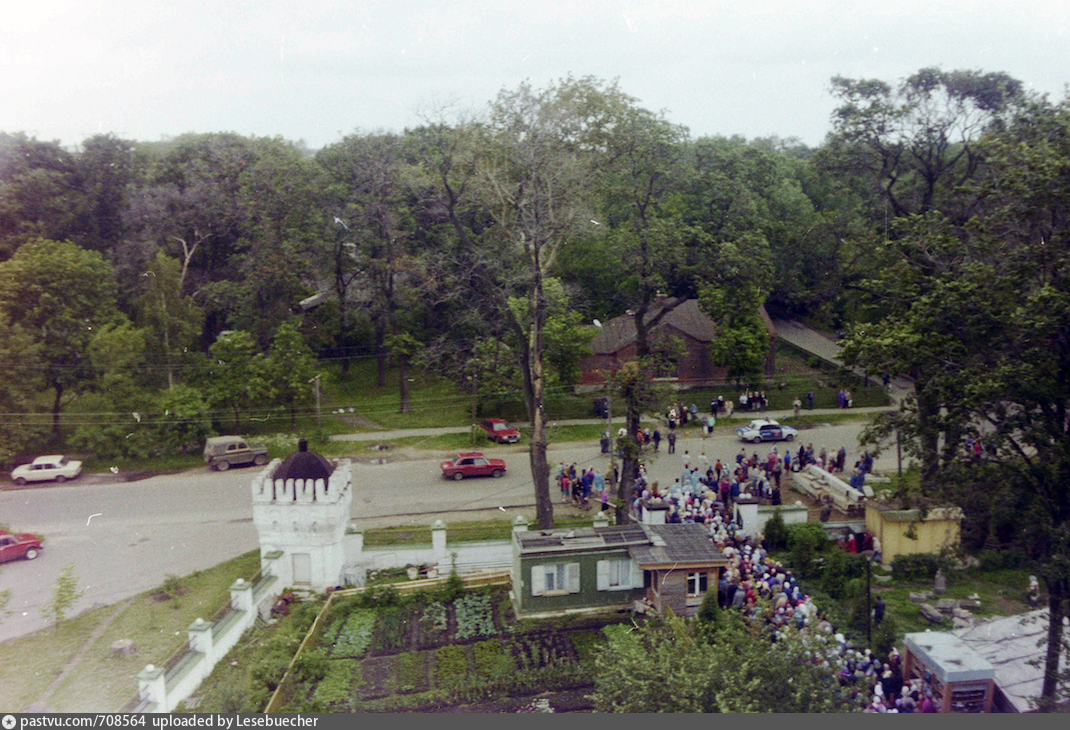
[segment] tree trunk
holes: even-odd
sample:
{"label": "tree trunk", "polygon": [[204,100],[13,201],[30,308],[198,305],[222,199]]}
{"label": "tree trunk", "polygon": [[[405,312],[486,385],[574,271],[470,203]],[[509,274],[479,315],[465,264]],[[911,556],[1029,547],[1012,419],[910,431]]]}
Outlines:
{"label": "tree trunk", "polygon": [[918,435],[921,461],[920,484],[923,494],[934,494],[938,486],[936,482],[939,469],[939,446],[940,434],[937,422],[939,418],[939,405],[934,396],[928,391],[923,376],[915,377],[915,385],[919,431]]}
{"label": "tree trunk", "polygon": [[544,405],[543,328],[546,315],[546,305],[538,247],[533,247],[533,264],[532,317],[526,339],[522,338],[521,359],[526,406],[532,427],[529,455],[536,505],[536,518],[539,529],[552,529],[554,521],[549,482],[549,468],[547,460],[547,423]]}
{"label": "tree trunk", "polygon": [[339,288],[338,292],[339,300],[339,318],[338,325],[339,329],[337,343],[341,351],[341,369],[343,374],[348,374],[350,365],[348,353],[347,340],[347,308],[345,302],[345,292],[344,288]]}
{"label": "tree trunk", "polygon": [[632,504],[635,498],[635,475],[639,461],[638,454],[638,444],[635,439],[635,434],[638,429],[639,419],[639,414],[629,405],[626,415],[626,437],[627,445],[624,450],[621,466],[621,475],[617,493],[618,503],[615,513],[615,521],[617,525],[624,525],[630,522]]}
{"label": "tree trunk", "polygon": [[1055,710],[1063,636],[1063,622],[1067,596],[1064,595],[1065,581],[1060,578],[1048,583],[1049,595],[1049,609],[1047,642],[1042,690],[1038,709],[1043,712],[1051,712]]}
{"label": "tree trunk", "polygon": [[399,378],[399,392],[400,400],[399,413],[406,414],[411,412],[409,386],[409,376],[411,369],[411,363],[409,355],[398,354]]}
{"label": "tree trunk", "polygon": [[61,400],[63,392],[63,386],[57,383],[52,383],[55,390],[55,397],[52,410],[53,418],[53,439],[56,445],[60,445],[61,439],[60,419],[61,411]]}
{"label": "tree trunk", "polygon": [[377,367],[377,387],[385,387],[387,384],[387,377],[388,353],[385,347],[385,326],[381,323],[377,323],[375,329],[375,340]]}

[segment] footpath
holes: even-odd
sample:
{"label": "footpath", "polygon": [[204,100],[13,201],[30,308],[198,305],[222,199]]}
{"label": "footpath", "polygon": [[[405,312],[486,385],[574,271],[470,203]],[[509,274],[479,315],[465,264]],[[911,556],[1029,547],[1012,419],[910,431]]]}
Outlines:
{"label": "footpath", "polygon": [[[773,320],[778,337],[790,345],[833,365],[842,366],[841,347],[838,342],[824,334],[795,320]],[[331,441],[369,442],[382,441],[408,437],[431,436],[469,433],[471,426],[389,430],[331,435]],[[911,386],[909,380],[902,378],[893,378],[886,389],[894,405],[887,407],[853,408],[847,411],[839,409],[828,409],[802,410],[799,414],[814,415],[852,413],[877,413],[893,409],[909,391]],[[741,424],[756,418],[783,419],[793,415],[793,410],[773,411],[738,411],[728,418]],[[605,419],[597,418],[582,419],[565,419],[554,421],[553,425],[581,425],[606,424]],[[512,425],[522,428],[530,428],[530,423],[519,422]],[[854,368],[854,372],[861,377],[867,377],[860,369]],[[706,404],[698,404],[701,413],[705,414]],[[616,417],[613,424],[622,423],[622,419]]]}

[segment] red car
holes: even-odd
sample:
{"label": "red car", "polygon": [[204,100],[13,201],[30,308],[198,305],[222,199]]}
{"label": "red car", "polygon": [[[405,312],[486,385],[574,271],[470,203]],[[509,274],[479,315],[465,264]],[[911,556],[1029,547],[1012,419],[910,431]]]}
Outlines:
{"label": "red car", "polygon": [[486,433],[491,440],[501,444],[510,443],[516,443],[520,440],[521,436],[519,431],[511,427],[507,421],[503,419],[493,418],[484,420],[479,425]]}
{"label": "red car", "polygon": [[441,462],[441,469],[444,477],[456,480],[460,480],[466,477],[486,476],[499,477],[506,472],[506,466],[504,461],[499,459],[487,459],[481,452],[467,452],[457,454],[453,460]]}
{"label": "red car", "polygon": [[34,560],[42,549],[41,541],[32,534],[12,534],[0,529],[0,562],[5,562],[22,558],[29,560]]}

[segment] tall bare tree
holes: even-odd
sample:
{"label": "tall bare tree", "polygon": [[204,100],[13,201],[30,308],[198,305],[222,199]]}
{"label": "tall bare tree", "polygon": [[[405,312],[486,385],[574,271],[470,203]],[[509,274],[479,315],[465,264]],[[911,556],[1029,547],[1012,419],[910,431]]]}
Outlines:
{"label": "tall bare tree", "polygon": [[520,297],[508,310],[517,336],[517,349],[527,411],[532,425],[530,459],[535,492],[537,520],[540,528],[553,527],[553,508],[550,496],[545,403],[546,374],[545,359],[545,329],[550,310],[545,286],[560,246],[571,236],[591,225],[592,167],[596,156],[604,151],[604,120],[596,103],[604,94],[604,85],[590,78],[578,79],[567,78],[538,91],[526,83],[512,91],[503,90],[492,105],[487,126],[487,148],[478,171],[483,203],[496,225],[487,232],[488,244],[498,246],[501,254],[514,260],[515,283]]}

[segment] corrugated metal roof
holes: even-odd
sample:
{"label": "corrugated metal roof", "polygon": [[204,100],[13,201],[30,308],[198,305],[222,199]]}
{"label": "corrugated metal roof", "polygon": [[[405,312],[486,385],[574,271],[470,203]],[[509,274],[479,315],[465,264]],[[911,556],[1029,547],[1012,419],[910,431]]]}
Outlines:
{"label": "corrugated metal roof", "polygon": [[641,566],[650,565],[669,565],[722,564],[727,565],[728,561],[712,542],[704,525],[683,523],[683,524],[643,525],[651,539],[649,544],[632,547],[628,552]]}
{"label": "corrugated metal roof", "polygon": [[588,527],[515,533],[522,553],[548,551],[589,551],[603,548],[624,547],[631,544],[646,542],[650,539],[640,525],[622,525],[624,526]]}
{"label": "corrugated metal roof", "polygon": [[[982,622],[972,626],[950,632],[978,654],[986,659],[995,669],[995,682],[1020,713],[1033,710],[1031,700],[1040,697],[1043,681],[1043,666],[1044,648],[1037,644],[1047,633],[1048,611],[1043,609],[1024,614]],[[1070,658],[1063,652],[1061,666],[1064,671],[1070,667]],[[1040,659],[1036,667],[1029,663]]]}

